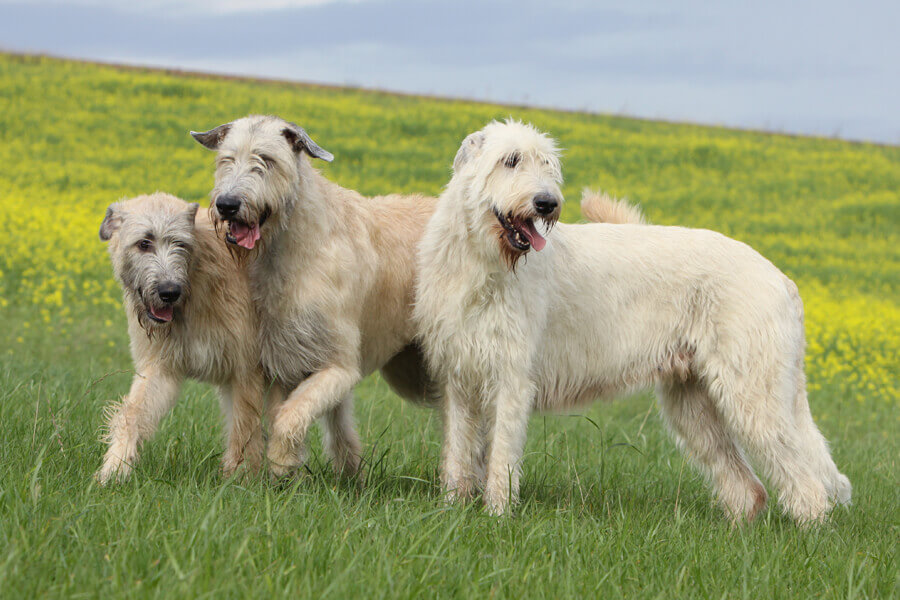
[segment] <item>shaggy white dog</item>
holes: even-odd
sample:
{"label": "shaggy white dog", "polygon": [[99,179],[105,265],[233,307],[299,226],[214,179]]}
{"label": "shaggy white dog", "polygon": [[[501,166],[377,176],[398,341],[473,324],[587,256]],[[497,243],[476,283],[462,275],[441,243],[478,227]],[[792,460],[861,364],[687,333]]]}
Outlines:
{"label": "shaggy white dog", "polygon": [[655,382],[663,416],[680,445],[709,477],[729,517],[752,519],[765,505],[767,493],[745,458],[745,452],[765,470],[785,510],[800,523],[823,519],[833,502],[850,503],[851,485],[833,463],[826,442],[810,416],[805,387],[803,307],[796,286],[771,263],[748,246],[711,231],[635,224],[555,225],[562,200],[559,156],[554,141],[527,124],[494,122],[465,139],[455,159],[453,176],[421,241],[415,317],[430,367],[440,380],[446,414],[442,480],[449,498],[467,497],[479,486],[490,511],[502,514],[516,498],[528,418],[533,409],[567,409]]}

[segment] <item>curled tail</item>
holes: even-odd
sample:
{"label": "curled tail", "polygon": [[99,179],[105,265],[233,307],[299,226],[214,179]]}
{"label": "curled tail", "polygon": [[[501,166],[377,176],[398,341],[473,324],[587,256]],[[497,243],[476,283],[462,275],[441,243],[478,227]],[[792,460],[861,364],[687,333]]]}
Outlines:
{"label": "curled tail", "polygon": [[606,193],[585,188],[582,193],[581,209],[583,215],[588,221],[601,223],[620,224],[646,224],[644,216],[640,209],[624,200],[618,200],[613,198]]}

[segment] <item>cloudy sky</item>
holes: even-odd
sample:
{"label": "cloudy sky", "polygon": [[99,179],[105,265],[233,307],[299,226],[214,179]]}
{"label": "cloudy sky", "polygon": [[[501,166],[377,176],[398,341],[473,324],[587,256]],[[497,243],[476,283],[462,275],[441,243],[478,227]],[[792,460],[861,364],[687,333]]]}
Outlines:
{"label": "cloudy sky", "polygon": [[432,0],[66,0],[0,1],[0,48],[119,62],[328,83],[677,120],[849,138],[900,144],[900,1],[718,2],[648,0],[616,3],[584,0],[541,1]]}

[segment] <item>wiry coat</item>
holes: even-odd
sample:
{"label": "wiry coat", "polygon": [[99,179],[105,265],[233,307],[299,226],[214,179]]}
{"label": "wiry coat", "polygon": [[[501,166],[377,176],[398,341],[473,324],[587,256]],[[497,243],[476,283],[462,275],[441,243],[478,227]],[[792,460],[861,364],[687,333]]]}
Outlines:
{"label": "wiry coat", "polygon": [[[441,381],[447,417],[443,477],[449,495],[469,495],[475,486],[483,485],[488,506],[501,513],[515,497],[528,417],[532,410],[566,409],[656,383],[664,417],[681,445],[711,479],[725,510],[734,518],[751,518],[765,505],[766,491],[743,456],[745,451],[760,464],[779,491],[784,508],[799,522],[822,519],[832,502],[850,502],[850,484],[833,463],[825,441],[811,419],[805,389],[803,308],[796,286],[771,263],[748,246],[711,231],[632,224],[555,225],[542,252],[529,251],[517,261],[515,272],[507,268],[497,237],[485,231],[495,211],[528,211],[524,199],[559,181],[554,169],[539,166],[552,163],[557,150],[550,140],[527,125],[493,123],[465,142],[451,179],[421,243],[415,315],[428,362]],[[535,157],[524,165],[532,172],[504,174],[503,158],[513,153]]]}
{"label": "wiry coat", "polygon": [[221,206],[224,197],[241,206],[235,214],[220,215],[235,242],[245,244],[255,250],[248,267],[260,326],[261,361],[267,373],[288,395],[275,418],[269,443],[269,467],[277,474],[285,474],[300,464],[308,428],[317,418],[324,417],[326,446],[340,472],[354,472],[359,466],[360,446],[352,418],[352,390],[363,377],[380,368],[388,381],[403,396],[422,401],[427,383],[413,340],[411,314],[416,246],[434,206],[434,198],[393,195],[370,198],[329,181],[310,165],[308,156],[331,160],[331,155],[312,142],[302,129],[277,117],[250,116],[194,136],[207,147],[217,150],[216,184],[212,194],[213,206]]}
{"label": "wiry coat", "polygon": [[[197,212],[197,206],[158,192],[110,205],[100,235],[107,240],[116,278],[123,288],[135,375],[129,394],[110,409],[106,440],[109,445],[98,478],[100,482],[128,477],[138,456],[139,445],[153,434],[161,418],[174,406],[183,379],[191,378],[218,386],[229,440],[222,461],[226,475],[243,465],[254,471],[262,466],[264,451],[261,417],[264,406],[264,383],[259,361],[257,328],[246,271],[233,259],[205,211]],[[155,290],[163,280],[180,283],[183,290],[169,323],[157,323],[151,318],[147,307],[160,303]],[[144,239],[151,242],[145,251],[138,246]]]}

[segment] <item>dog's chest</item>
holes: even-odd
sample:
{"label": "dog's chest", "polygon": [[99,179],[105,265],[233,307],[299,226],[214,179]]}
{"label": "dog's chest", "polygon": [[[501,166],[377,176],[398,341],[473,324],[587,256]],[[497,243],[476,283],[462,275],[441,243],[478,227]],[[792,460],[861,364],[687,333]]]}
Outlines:
{"label": "dog's chest", "polygon": [[465,299],[463,311],[454,311],[454,316],[445,320],[442,325],[442,336],[447,342],[446,355],[461,376],[474,378],[495,377],[497,373],[511,368],[528,370],[543,321],[528,303],[520,290],[503,287],[488,287]]}
{"label": "dog's chest", "polygon": [[293,389],[308,375],[322,368],[334,354],[334,341],[333,328],[321,312],[312,309],[284,316],[263,317],[260,342],[262,365],[268,376],[283,383],[287,389]]}
{"label": "dog's chest", "polygon": [[237,365],[229,345],[228,334],[215,328],[192,326],[186,323],[175,328],[166,336],[158,341],[159,347],[159,357],[170,362],[173,370],[191,378],[212,383],[224,383],[234,376]]}

